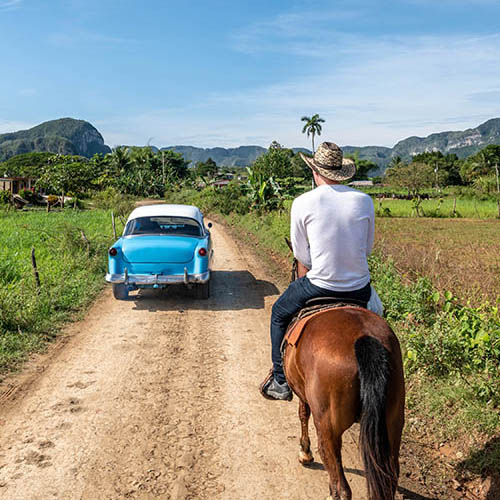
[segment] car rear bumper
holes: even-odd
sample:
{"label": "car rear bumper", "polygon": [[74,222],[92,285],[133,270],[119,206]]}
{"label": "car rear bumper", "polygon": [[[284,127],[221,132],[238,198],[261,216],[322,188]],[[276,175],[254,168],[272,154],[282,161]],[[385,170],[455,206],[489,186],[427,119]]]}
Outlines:
{"label": "car rear bumper", "polygon": [[205,283],[209,281],[210,277],[210,271],[198,274],[188,274],[186,268],[183,275],[154,275],[150,274],[146,275],[136,274],[129,274],[126,272],[122,274],[106,274],[106,282],[114,284],[141,285],[154,285],[183,284]]}

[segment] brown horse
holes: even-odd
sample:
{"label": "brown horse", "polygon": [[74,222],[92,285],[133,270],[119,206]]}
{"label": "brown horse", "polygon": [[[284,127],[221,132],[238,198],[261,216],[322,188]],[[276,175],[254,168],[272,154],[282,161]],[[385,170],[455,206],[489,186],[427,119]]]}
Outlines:
{"label": "brown horse", "polygon": [[[308,432],[308,420],[312,414],[317,433],[320,454],[329,476],[330,499],[351,499],[351,491],[344,474],[341,458],[341,446],[342,434],[355,422],[360,422],[360,445],[365,471],[369,499],[374,500],[394,499],[399,475],[399,451],[404,419],[405,390],[400,346],[397,338],[385,320],[364,308],[353,306],[342,306],[322,311],[312,316],[306,324],[296,347],[287,345],[284,357],[284,369],[289,384],[299,399],[299,415],[302,431],[300,446],[299,461],[305,466],[313,461]],[[304,275],[307,270],[298,262],[298,275]]]}

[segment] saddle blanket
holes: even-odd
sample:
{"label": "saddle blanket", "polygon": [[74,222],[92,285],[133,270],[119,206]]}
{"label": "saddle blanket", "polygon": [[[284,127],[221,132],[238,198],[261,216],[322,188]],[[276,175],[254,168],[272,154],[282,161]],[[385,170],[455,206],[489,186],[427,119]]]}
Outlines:
{"label": "saddle blanket", "polygon": [[292,321],[288,327],[282,345],[282,352],[287,344],[294,346],[297,345],[305,326],[309,320],[325,311],[325,310],[343,307],[359,307],[359,306],[342,302],[334,303],[322,304],[305,308],[301,310],[297,316]]}

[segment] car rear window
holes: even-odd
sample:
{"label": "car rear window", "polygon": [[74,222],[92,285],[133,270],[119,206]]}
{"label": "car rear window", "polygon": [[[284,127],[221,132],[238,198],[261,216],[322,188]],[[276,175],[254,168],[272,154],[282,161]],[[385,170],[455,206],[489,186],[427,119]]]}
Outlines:
{"label": "car rear window", "polygon": [[200,225],[196,220],[185,217],[165,216],[153,216],[151,217],[141,217],[129,221],[125,229],[124,236],[133,235],[149,234],[168,235],[190,236],[201,237],[202,233]]}

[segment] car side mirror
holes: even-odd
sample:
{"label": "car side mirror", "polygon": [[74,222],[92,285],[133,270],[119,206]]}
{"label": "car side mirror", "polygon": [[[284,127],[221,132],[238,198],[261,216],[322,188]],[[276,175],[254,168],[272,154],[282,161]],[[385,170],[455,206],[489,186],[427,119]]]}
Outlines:
{"label": "car side mirror", "polygon": [[212,223],[210,222],[207,224],[208,228],[211,228],[212,227]]}

